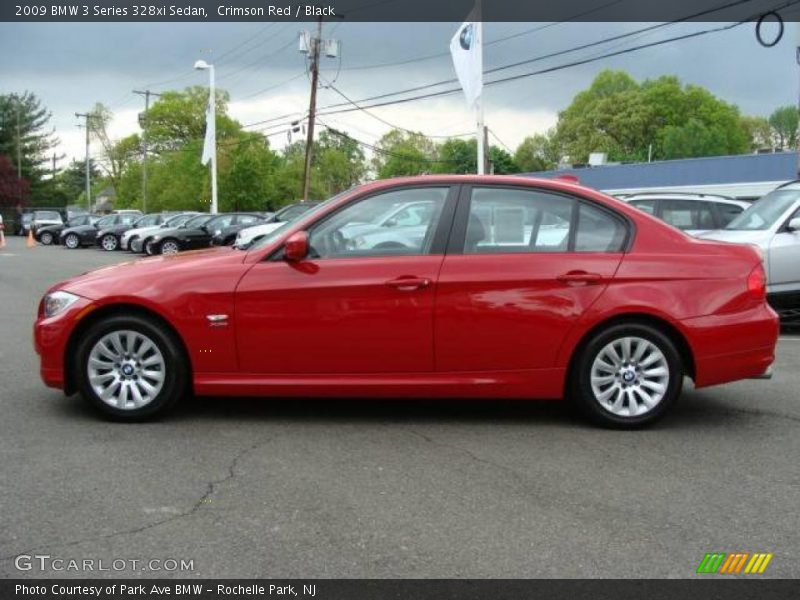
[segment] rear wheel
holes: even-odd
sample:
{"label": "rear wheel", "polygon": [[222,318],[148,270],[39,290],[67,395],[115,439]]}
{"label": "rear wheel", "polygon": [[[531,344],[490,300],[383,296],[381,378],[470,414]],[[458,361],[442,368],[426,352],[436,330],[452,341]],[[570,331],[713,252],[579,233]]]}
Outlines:
{"label": "rear wheel", "polygon": [[119,420],[136,421],[167,411],[185,393],[188,383],[188,368],[178,340],[169,332],[149,318],[136,315],[119,315],[104,319],[90,326],[78,344],[74,366],[79,390],[84,399],[94,408],[109,417]]}
{"label": "rear wheel", "polygon": [[101,240],[101,247],[106,251],[115,251],[117,248],[119,243],[116,237],[112,234],[106,234]]}
{"label": "rear wheel", "polygon": [[148,240],[146,240],[143,245],[143,249],[146,255],[151,256],[155,254],[155,248],[152,241]]}
{"label": "rear wheel", "polygon": [[80,240],[77,234],[71,233],[66,236],[64,240],[64,245],[69,249],[77,249],[80,245]]}
{"label": "rear wheel", "polygon": [[614,428],[634,428],[647,425],[661,418],[680,395],[684,371],[680,356],[672,340],[658,329],[647,324],[617,324],[598,333],[586,343],[576,361],[572,372],[571,395],[583,413],[596,423]]}
{"label": "rear wheel", "polygon": [[41,233],[39,241],[44,245],[52,245],[54,240],[53,235],[51,232],[45,232]]}

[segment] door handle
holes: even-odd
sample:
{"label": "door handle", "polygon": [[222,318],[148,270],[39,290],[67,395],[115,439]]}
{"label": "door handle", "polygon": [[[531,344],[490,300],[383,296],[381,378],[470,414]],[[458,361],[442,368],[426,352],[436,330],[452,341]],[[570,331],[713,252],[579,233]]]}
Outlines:
{"label": "door handle", "polygon": [[386,285],[401,291],[410,291],[422,289],[427,287],[431,284],[431,280],[427,278],[409,277],[401,277],[387,282]]}
{"label": "door handle", "polygon": [[594,284],[601,282],[603,278],[599,273],[591,273],[584,271],[576,270],[557,276],[556,280],[569,285]]}

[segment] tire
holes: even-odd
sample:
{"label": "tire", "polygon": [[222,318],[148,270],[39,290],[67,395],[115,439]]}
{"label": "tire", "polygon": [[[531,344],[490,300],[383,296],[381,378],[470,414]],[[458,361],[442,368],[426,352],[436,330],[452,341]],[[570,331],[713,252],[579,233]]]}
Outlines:
{"label": "tire", "polygon": [[148,256],[152,256],[156,254],[156,249],[154,246],[152,241],[148,240],[146,240],[143,244],[143,249],[144,253]]}
{"label": "tire", "polygon": [[106,251],[113,251],[117,250],[119,246],[119,242],[117,238],[112,234],[106,234],[101,238],[100,243],[101,248]]}
{"label": "tire", "polygon": [[80,239],[78,235],[73,233],[74,234],[69,234],[65,237],[64,242],[65,247],[72,250],[80,247]]}
{"label": "tire", "polygon": [[650,325],[631,323],[611,326],[595,335],[583,345],[573,364],[570,385],[570,398],[587,418],[595,423],[609,428],[630,429],[646,426],[660,419],[678,399],[682,388],[684,369],[680,355],[671,339],[660,330]]}
{"label": "tire", "polygon": [[54,240],[53,234],[50,232],[45,232],[41,233],[39,241],[44,245],[52,245]]}
{"label": "tire", "polygon": [[173,239],[169,238],[162,241],[159,245],[157,249],[157,253],[164,255],[170,255],[177,254],[180,250],[180,246],[178,242]]}
{"label": "tire", "polygon": [[188,362],[179,342],[172,333],[150,318],[138,315],[116,315],[101,320],[91,325],[78,341],[73,367],[79,392],[92,408],[109,418],[121,421],[140,421],[166,412],[187,392],[189,380]]}

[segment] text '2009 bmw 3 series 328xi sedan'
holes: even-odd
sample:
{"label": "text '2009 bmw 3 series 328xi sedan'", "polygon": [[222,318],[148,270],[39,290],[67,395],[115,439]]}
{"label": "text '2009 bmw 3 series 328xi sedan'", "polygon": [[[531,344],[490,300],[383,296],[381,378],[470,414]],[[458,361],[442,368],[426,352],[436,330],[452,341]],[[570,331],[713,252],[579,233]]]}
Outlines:
{"label": "text '2009 bmw 3 series 328xi sedan'", "polygon": [[593,190],[567,182],[516,177],[430,176],[369,183],[331,199],[244,249],[219,248],[152,258],[100,269],[53,286],[42,299],[35,325],[35,346],[41,357],[41,375],[47,385],[82,395],[92,406],[112,418],[134,420],[158,415],[189,393],[220,396],[569,399],[600,425],[639,427],[663,416],[679,396],[686,375],[700,388],[763,375],[773,363],[779,320],[765,301],[765,276],[759,251],[754,247],[694,239],[643,212]]}

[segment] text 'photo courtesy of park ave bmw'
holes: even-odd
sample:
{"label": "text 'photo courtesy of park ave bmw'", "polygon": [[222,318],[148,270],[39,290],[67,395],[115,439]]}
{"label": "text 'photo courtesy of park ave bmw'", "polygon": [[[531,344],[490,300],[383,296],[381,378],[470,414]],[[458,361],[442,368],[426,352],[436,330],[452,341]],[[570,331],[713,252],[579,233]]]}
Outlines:
{"label": "text 'photo courtesy of park ave bmw'", "polygon": [[564,2],[367,0],[265,2],[80,0],[0,5],[0,552],[0,598],[302,597],[309,599],[794,597],[800,562],[800,0],[568,0]]}

